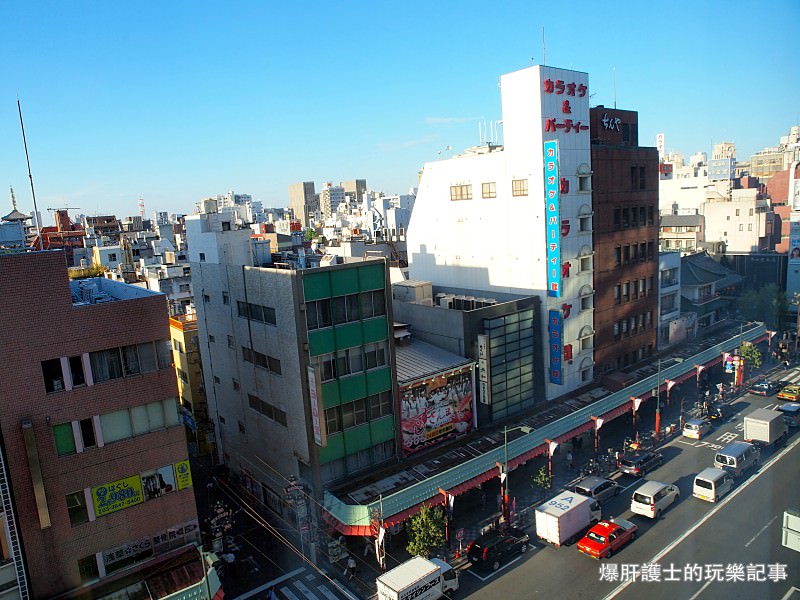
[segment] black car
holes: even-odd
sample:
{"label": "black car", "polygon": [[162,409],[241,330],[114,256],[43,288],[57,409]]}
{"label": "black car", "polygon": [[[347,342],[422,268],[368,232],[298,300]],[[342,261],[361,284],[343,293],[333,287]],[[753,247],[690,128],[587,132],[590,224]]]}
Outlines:
{"label": "black car", "polygon": [[518,529],[509,527],[504,529],[495,529],[481,536],[470,544],[467,549],[467,557],[475,568],[489,568],[494,571],[498,570],[502,561],[513,555],[525,553],[529,547],[530,539],[528,534]]}
{"label": "black car", "polygon": [[660,466],[663,462],[663,456],[659,453],[647,451],[639,451],[635,452],[629,452],[624,454],[620,457],[618,465],[621,472],[639,477],[643,477],[648,472]]}

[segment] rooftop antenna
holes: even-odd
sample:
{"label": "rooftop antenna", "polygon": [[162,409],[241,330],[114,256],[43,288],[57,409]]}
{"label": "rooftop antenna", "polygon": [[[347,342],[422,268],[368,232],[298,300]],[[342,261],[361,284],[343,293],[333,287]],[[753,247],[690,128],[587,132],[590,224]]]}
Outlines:
{"label": "rooftop antenna", "polygon": [[546,55],[545,34],[545,29],[543,25],[542,30],[542,43],[543,57],[542,66],[546,65]]}
{"label": "rooftop antenna", "polygon": [[616,68],[614,65],[613,70],[613,85],[614,105],[614,109],[618,108],[617,107],[616,88]]}
{"label": "rooftop antenna", "polygon": [[43,251],[43,242],[41,234],[41,228],[38,209],[30,165],[29,156],[26,139],[20,101],[18,98],[17,102],[24,146],[29,177],[32,194],[34,209],[34,217],[36,225],[37,236],[39,241],[39,250]]}

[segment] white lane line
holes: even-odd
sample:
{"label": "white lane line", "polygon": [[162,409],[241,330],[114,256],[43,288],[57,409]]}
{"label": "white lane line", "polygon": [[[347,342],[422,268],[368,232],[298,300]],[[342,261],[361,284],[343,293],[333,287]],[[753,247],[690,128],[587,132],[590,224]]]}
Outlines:
{"label": "white lane line", "polygon": [[320,593],[326,598],[329,600],[338,600],[340,599],[323,585],[319,585],[317,588]]}
{"label": "white lane line", "polygon": [[510,561],[496,571],[489,573],[486,577],[482,577],[476,573],[473,569],[468,569],[468,572],[478,579],[484,582],[500,573],[502,571],[506,569],[516,562],[521,559],[523,555],[519,555],[514,559]]}
{"label": "white lane line", "polygon": [[782,600],[787,600],[793,595],[795,591],[800,592],[800,588],[798,588],[794,586],[792,586],[781,599]]}
{"label": "white lane line", "polygon": [[256,595],[265,590],[266,590],[303,572],[305,569],[301,567],[291,572],[285,574],[269,582],[233,599],[234,600],[246,600]]}
{"label": "white lane line", "polygon": [[[779,460],[796,446],[800,443],[800,437],[790,445],[786,447],[779,453],[775,455],[744,483],[732,492],[690,528],[654,556],[648,563],[656,563],[683,541],[719,511],[729,502],[756,480]],[[635,582],[632,580],[628,580],[615,588],[604,597],[603,600],[610,600],[616,597],[630,585]]]}
{"label": "white lane line", "polygon": [[310,600],[319,600],[319,597],[314,594],[302,581],[295,581],[295,586],[302,592],[304,596]]}
{"label": "white lane line", "polygon": [[709,580],[693,595],[688,599],[691,600],[696,600],[703,591],[711,584],[713,580]]}
{"label": "white lane line", "polygon": [[300,598],[296,595],[287,587],[283,587],[279,589],[281,590],[280,591],[284,596],[290,600],[300,600]]}
{"label": "white lane line", "polygon": [[755,539],[769,527],[778,517],[776,514],[762,529],[760,529],[745,545],[746,548],[750,546]]}

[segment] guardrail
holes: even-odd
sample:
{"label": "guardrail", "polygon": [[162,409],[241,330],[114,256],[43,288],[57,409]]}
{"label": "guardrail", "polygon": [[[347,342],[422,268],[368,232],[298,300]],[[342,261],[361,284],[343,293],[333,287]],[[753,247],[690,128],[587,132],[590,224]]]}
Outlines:
{"label": "guardrail", "polygon": [[[382,515],[391,516],[439,495],[439,489],[447,490],[486,472],[505,460],[505,446],[501,444],[493,450],[425,480],[367,505],[350,505],[326,491],[324,497],[324,509],[340,522],[349,525],[369,525],[371,514],[382,508]],[[589,422],[591,416],[601,416],[629,402],[631,398],[646,395],[657,386],[658,374],[653,374],[625,388],[531,432],[508,442],[508,457],[509,461],[545,443],[546,439],[555,439]],[[665,379],[676,379],[695,369],[695,365],[704,364],[739,346],[740,340],[751,342],[766,335],[766,326],[760,324],[685,359],[681,362],[662,369],[660,382],[663,386]]]}

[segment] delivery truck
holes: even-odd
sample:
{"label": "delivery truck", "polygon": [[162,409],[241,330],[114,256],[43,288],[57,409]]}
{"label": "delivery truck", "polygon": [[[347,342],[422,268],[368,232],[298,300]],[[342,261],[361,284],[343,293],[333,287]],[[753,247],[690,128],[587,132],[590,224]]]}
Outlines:
{"label": "delivery truck", "polygon": [[538,538],[557,547],[574,542],[582,537],[588,528],[599,522],[601,518],[601,508],[597,501],[582,495],[567,491],[560,494],[536,508],[535,513],[536,534]]}
{"label": "delivery truck", "polygon": [[379,576],[376,580],[378,600],[437,600],[447,594],[451,595],[459,588],[458,573],[449,564],[437,558],[429,559],[419,556],[415,556],[393,569]]}
{"label": "delivery truck", "polygon": [[783,439],[787,432],[787,426],[782,412],[763,408],[759,408],[744,417],[744,441],[751,443],[770,446]]}

